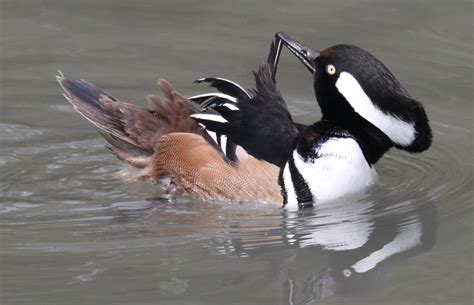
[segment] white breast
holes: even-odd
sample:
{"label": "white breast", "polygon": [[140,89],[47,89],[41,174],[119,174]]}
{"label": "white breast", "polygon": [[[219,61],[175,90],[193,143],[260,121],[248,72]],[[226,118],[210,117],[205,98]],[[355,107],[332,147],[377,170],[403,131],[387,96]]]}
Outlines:
{"label": "white breast", "polygon": [[[315,148],[318,157],[314,159],[308,159],[306,162],[296,150],[293,153],[294,163],[296,168],[305,180],[310,189],[316,204],[327,202],[355,192],[359,192],[374,182],[376,177],[376,172],[367,162],[358,143],[353,138],[331,138],[324,143],[319,147]],[[288,198],[287,207],[292,209],[297,207],[296,196],[288,194]],[[284,181],[286,187],[289,177],[284,175]],[[287,188],[287,192],[292,191]]]}

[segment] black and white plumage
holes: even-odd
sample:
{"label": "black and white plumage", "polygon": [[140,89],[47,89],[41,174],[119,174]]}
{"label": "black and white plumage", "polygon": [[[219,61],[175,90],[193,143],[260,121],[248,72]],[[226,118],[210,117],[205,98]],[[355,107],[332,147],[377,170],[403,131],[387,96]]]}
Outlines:
{"label": "black and white plumage", "polygon": [[[267,237],[276,244],[283,244],[286,251],[273,251],[269,254],[270,262],[278,272],[275,281],[280,280],[283,285],[286,300],[292,299],[285,290],[289,287],[295,300],[303,297],[306,301],[299,304],[314,304],[323,299],[336,295],[349,295],[360,294],[383,286],[393,270],[409,262],[408,260],[431,249],[436,242],[438,223],[438,213],[435,205],[406,201],[387,205],[382,202],[374,202],[354,199],[328,206],[316,207],[303,213],[290,213],[285,215],[284,219],[279,219],[275,231],[270,230]],[[234,257],[251,257],[260,251],[259,245],[269,242],[259,236],[257,239],[249,238],[220,239],[212,240],[210,247],[214,253],[225,254]],[[327,257],[327,262],[323,259],[312,264],[305,259],[306,274],[312,274],[304,282],[299,275],[296,281],[294,276],[299,267],[298,262],[301,255],[307,259],[309,252],[315,257]],[[421,193],[421,199],[428,195]],[[305,251],[296,250],[305,248]],[[290,282],[295,285],[288,286]]]}
{"label": "black and white plumage", "polygon": [[[425,151],[431,145],[431,132],[423,106],[411,97],[384,65],[369,53],[355,46],[337,45],[320,52],[301,45],[285,34],[278,33],[266,61],[255,74],[256,89],[246,89],[234,82],[219,77],[199,79],[197,83],[208,83],[219,91],[190,97],[194,104],[180,94],[165,79],[157,82],[165,98],[149,97],[150,110],[119,101],[91,83],[60,75],[58,79],[68,99],[80,113],[102,131],[117,158],[141,170],[134,177],[141,180],[170,181],[182,192],[206,199],[245,202],[255,201],[278,203],[294,208],[329,201],[360,191],[375,181],[376,174],[373,166],[385,152],[394,147],[413,152]],[[287,106],[276,86],[275,76],[279,55],[284,45],[312,72],[317,100],[322,112],[322,119],[309,127],[293,122]]]}
{"label": "black and white plumage", "polygon": [[[385,282],[390,270],[405,260],[430,250],[436,242],[438,216],[436,209],[433,205],[421,205],[407,201],[397,205],[398,212],[394,212],[391,207],[387,207],[382,204],[371,202],[347,203],[339,208],[329,209],[317,217],[312,218],[305,215],[308,220],[303,231],[293,236],[298,242],[298,247],[318,246],[328,255],[328,268],[321,272],[320,266],[314,271],[319,272],[307,279],[305,286],[305,293],[308,300],[339,294],[348,295],[359,294],[370,289],[380,288]],[[330,215],[327,220],[325,215]],[[334,221],[329,221],[334,216]]]}
{"label": "black and white plumage", "polygon": [[[190,99],[200,105],[204,112],[192,115],[207,131],[230,160],[238,161],[236,150],[240,147],[256,158],[270,162],[280,167],[279,183],[286,207],[300,207],[333,200],[345,195],[361,191],[374,182],[377,176],[373,165],[393,146],[413,153],[426,150],[431,144],[431,131],[423,106],[411,97],[386,67],[370,53],[357,47],[348,45],[336,45],[320,52],[302,45],[283,33],[277,33],[266,63],[255,73],[256,89],[246,90],[234,82],[221,78],[200,78],[197,83],[208,83],[220,92],[195,96]],[[275,76],[279,55],[284,44],[308,69],[313,74],[316,97],[322,113],[321,120],[309,126],[298,124],[293,121],[285,102],[276,86]]]}
{"label": "black and white plumage", "polygon": [[[284,33],[277,33],[275,43],[279,46],[283,43],[308,69],[313,74],[316,97],[322,113],[322,119],[301,132],[293,152],[281,170],[279,179],[285,203],[292,207],[311,205],[316,202],[331,201],[344,195],[360,191],[374,182],[377,177],[373,166],[392,146],[412,153],[421,152],[429,148],[433,139],[427,116],[421,103],[412,98],[388,69],[376,58],[368,52],[355,46],[347,45],[336,45],[320,52],[302,45]],[[280,54],[279,49],[273,53]]]}
{"label": "black and white plumage", "polygon": [[199,79],[197,83],[208,83],[220,92],[199,95],[188,98],[199,104],[205,112],[192,115],[200,124],[204,125],[209,134],[215,133],[217,139],[225,137],[228,145],[239,145],[254,157],[267,161],[281,167],[288,159],[299,135],[299,129],[304,129],[303,125],[294,123],[283,99],[274,82],[273,67],[270,63],[266,63],[255,73],[256,89],[246,90],[233,82],[222,78],[207,78]]}

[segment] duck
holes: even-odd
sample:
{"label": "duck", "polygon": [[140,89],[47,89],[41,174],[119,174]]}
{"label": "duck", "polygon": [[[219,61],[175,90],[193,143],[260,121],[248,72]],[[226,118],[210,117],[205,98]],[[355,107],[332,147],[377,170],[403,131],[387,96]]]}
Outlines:
{"label": "duck", "polygon": [[[423,105],[412,97],[383,63],[366,50],[353,45],[339,44],[320,51],[307,47],[283,32],[278,32],[271,44],[267,59],[254,74],[256,87],[247,89],[232,81],[221,77],[208,77],[195,80],[199,84],[207,84],[218,91],[187,97],[176,90],[168,81],[161,79],[157,82],[162,98],[152,95],[147,96],[148,109],[118,99],[99,87],[83,79],[77,80],[61,72],[57,77],[65,98],[71,103],[75,110],[95,126],[108,143],[106,147],[126,165],[122,173],[127,179],[152,182],[161,186],[169,196],[191,196],[202,200],[238,203],[264,203],[287,208],[302,208],[334,201],[364,190],[376,181],[377,176],[374,165],[391,147],[417,154],[428,149],[432,141],[431,127]],[[276,77],[278,63],[283,46],[297,57],[312,75],[316,99],[322,114],[320,120],[310,125],[301,124],[294,121],[277,86]]]}

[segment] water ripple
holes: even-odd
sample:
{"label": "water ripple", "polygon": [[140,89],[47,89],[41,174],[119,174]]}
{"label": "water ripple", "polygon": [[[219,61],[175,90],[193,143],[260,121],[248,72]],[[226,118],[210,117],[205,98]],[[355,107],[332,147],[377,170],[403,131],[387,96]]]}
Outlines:
{"label": "water ripple", "polygon": [[[469,200],[472,187],[472,173],[468,171],[461,157],[460,146],[455,151],[450,144],[454,137],[464,137],[468,131],[441,124],[437,124],[433,147],[423,155],[411,155],[394,149],[376,166],[380,176],[379,182],[363,196],[329,205],[293,212],[256,205],[233,205],[199,202],[184,197],[173,203],[166,199],[151,201],[122,201],[128,196],[124,183],[114,178],[112,174],[120,168],[119,163],[105,150],[101,139],[43,143],[14,147],[3,154],[3,173],[9,177],[0,186],[4,195],[0,207],[0,214],[9,215],[2,224],[11,229],[19,225],[35,230],[69,226],[70,230],[63,233],[77,236],[88,234],[96,235],[99,231],[114,232],[118,238],[128,238],[135,235],[159,237],[162,244],[197,240],[205,241],[210,253],[237,256],[247,256],[256,251],[278,247],[300,247],[317,246],[326,251],[354,249],[363,245],[374,231],[393,230],[393,226],[408,229],[419,221],[419,215],[424,206],[437,208],[440,217],[458,217],[471,207]],[[143,198],[151,186],[142,184],[132,197]],[[28,128],[15,126],[15,130],[31,136],[43,134],[40,132],[29,132]]]}

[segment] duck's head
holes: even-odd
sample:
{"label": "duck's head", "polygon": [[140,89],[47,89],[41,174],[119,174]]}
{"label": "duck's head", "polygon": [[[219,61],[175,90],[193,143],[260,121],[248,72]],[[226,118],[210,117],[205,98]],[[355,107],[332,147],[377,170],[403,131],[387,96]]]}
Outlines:
{"label": "duck's head", "polygon": [[426,113],[421,103],[412,98],[383,63],[368,52],[358,47],[350,45],[336,45],[321,51],[317,51],[302,45],[284,33],[277,33],[276,37],[278,41],[282,41],[294,55],[296,55],[313,75],[316,97],[321,108],[323,119],[331,121],[347,129],[358,137],[383,137],[393,146],[414,153],[423,151],[429,148],[431,144],[432,136]]}

